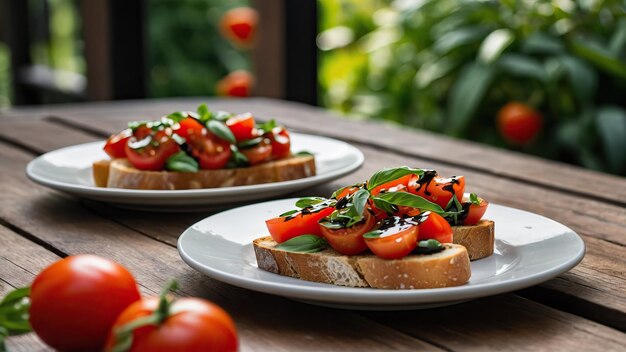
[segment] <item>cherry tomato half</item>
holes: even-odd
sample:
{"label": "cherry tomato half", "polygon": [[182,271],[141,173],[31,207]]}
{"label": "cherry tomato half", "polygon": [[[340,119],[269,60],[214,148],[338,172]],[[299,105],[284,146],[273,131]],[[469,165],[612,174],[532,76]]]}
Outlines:
{"label": "cherry tomato half", "polygon": [[133,134],[131,129],[126,129],[122,131],[109,137],[103,149],[111,158],[125,158],[126,156],[125,148],[128,141]]}
{"label": "cherry tomato half", "polygon": [[33,329],[44,342],[57,350],[70,351],[100,351],[105,344],[108,333],[119,314],[129,305],[141,298],[134,278],[124,267],[112,261],[93,255],[75,255],[58,261],[46,268],[36,277],[32,285],[30,294],[31,306],[29,319]]}
{"label": "cherry tomato half", "polygon": [[319,227],[323,236],[328,242],[333,249],[342,254],[347,255],[353,255],[358,254],[364,251],[368,248],[363,237],[363,235],[371,230],[375,224],[375,218],[366,210],[364,213],[364,220],[357,224],[348,228],[334,229],[330,229],[320,224]]}
{"label": "cherry tomato half", "polygon": [[190,134],[187,143],[191,149],[191,154],[197,158],[201,169],[221,169],[227,164],[232,154],[232,150],[230,148],[230,143],[219,138],[212,134],[208,130],[204,129],[202,135]]}
{"label": "cherry tomato half", "polygon": [[[158,325],[151,325],[143,326],[134,330],[132,344],[127,351],[134,352],[187,351],[236,351],[238,347],[237,331],[232,318],[220,307],[203,299],[193,298],[181,298],[173,302],[170,308],[170,315]],[[153,314],[159,304],[159,297],[149,297],[133,303],[120,314],[115,322],[105,350],[110,351],[117,341],[113,331],[118,328],[138,319]]]}
{"label": "cherry tomato half", "polygon": [[272,157],[275,159],[280,159],[285,158],[291,155],[291,142],[289,134],[287,130],[283,127],[275,127],[271,133],[266,134],[271,141],[272,151]]}
{"label": "cherry tomato half", "polygon": [[240,152],[244,154],[247,158],[251,166],[252,165],[256,165],[268,160],[273,151],[272,144],[271,144],[265,140],[253,147],[244,149],[240,149]]}
{"label": "cherry tomato half", "polygon": [[453,232],[449,223],[441,216],[435,213],[429,212],[425,212],[419,215],[422,219],[419,220],[419,240],[434,239],[442,243],[452,243],[453,239]]}
{"label": "cherry tomato half", "polygon": [[226,124],[229,128],[235,137],[238,142],[250,139],[257,137],[257,131],[255,127],[255,122],[254,118],[252,114],[248,112],[243,114],[233,116],[226,121]]}
{"label": "cherry tomato half", "polygon": [[379,238],[365,238],[365,241],[370,250],[379,257],[386,259],[398,259],[406,256],[417,246],[418,236],[418,226],[417,222],[395,216],[384,219],[382,222],[382,232]]}
{"label": "cherry tomato half", "polygon": [[266,221],[266,225],[272,237],[276,242],[281,243],[295,237],[306,234],[316,235],[322,237],[322,233],[318,222],[323,218],[329,215],[334,211],[334,207],[325,207],[318,211],[307,213],[298,212],[287,217],[277,217]]}
{"label": "cherry tomato half", "polygon": [[193,137],[191,135],[200,136],[204,133],[205,127],[202,123],[195,119],[190,117],[187,117],[178,122],[179,128],[175,130],[176,134],[188,140]]}
{"label": "cherry tomato half", "polygon": [[468,212],[463,221],[463,225],[476,225],[481,219],[484,215],[487,209],[489,203],[485,200],[479,197],[479,203],[478,205],[471,203],[468,199],[464,199],[463,203],[463,207]]}
{"label": "cherry tomato half", "polygon": [[465,181],[464,176],[455,176],[447,178],[438,177],[434,171],[429,170],[421,177],[414,176],[409,180],[408,185],[409,192],[420,196],[441,206],[444,210],[452,198],[454,194],[460,202],[463,197],[465,186]]}
{"label": "cherry tomato half", "polygon": [[138,141],[135,136],[131,137],[125,148],[127,158],[134,167],[141,170],[151,170],[156,171],[163,170],[167,159],[174,154],[180,151],[179,145],[169,136],[167,131],[158,131],[145,138],[151,138],[144,146],[137,148],[133,148],[134,145],[142,143],[145,139]]}

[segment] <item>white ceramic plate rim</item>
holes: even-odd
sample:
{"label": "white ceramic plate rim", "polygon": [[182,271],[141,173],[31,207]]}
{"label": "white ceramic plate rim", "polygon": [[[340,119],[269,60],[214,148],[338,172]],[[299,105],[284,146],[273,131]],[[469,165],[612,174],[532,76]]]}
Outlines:
{"label": "white ceramic plate rim", "polygon": [[[298,284],[298,278],[290,283],[283,283],[270,280],[262,280],[236,275],[216,269],[193,258],[185,251],[184,244],[185,239],[193,230],[193,224],[181,235],[178,241],[178,250],[183,260],[193,268],[215,279],[237,286],[261,292],[286,296],[292,298],[322,302],[353,304],[403,305],[412,304],[446,302],[471,299],[512,291],[535,285],[555,277],[571,269],[581,261],[585,253],[585,246],[583,240],[573,231],[569,229],[575,236],[573,240],[578,249],[571,257],[550,269],[534,272],[518,278],[495,282],[484,282],[472,285],[432,289],[396,290],[345,287],[322,284],[318,287]],[[536,216],[549,221],[554,221],[540,215],[491,203],[490,207],[497,207],[506,208],[532,216]],[[247,206],[242,208],[247,208],[278,201],[271,201]],[[247,265],[242,257],[242,265]]]}
{"label": "white ceramic plate rim", "polygon": [[292,137],[304,136],[332,142],[340,142],[346,145],[356,158],[353,162],[331,171],[306,178],[280,182],[241,186],[186,190],[140,190],[104,188],[65,182],[54,180],[34,172],[34,166],[47,155],[54,153],[64,153],[73,149],[89,147],[95,145],[103,145],[103,141],[94,142],[70,146],[55,150],[38,157],[29,162],[26,168],[26,174],[32,181],[51,188],[73,193],[95,196],[111,196],[143,198],[174,199],[236,195],[262,191],[271,191],[302,186],[314,185],[346,175],[360,167],[364,161],[364,156],[360,150],[345,142],[326,137],[296,133],[292,133]]}

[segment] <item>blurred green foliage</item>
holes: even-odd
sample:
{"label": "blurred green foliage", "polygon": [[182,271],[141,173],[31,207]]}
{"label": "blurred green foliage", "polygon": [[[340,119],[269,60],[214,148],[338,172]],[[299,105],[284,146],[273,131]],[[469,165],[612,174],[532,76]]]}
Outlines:
{"label": "blurred green foliage", "polygon": [[220,35],[218,26],[222,14],[232,8],[248,5],[249,1],[243,0],[152,0],[148,2],[149,11],[148,30],[150,69],[150,95],[154,97],[202,95],[214,95],[216,82],[229,72],[240,69],[250,70],[250,60],[247,53],[237,50]]}
{"label": "blurred green foliage", "polygon": [[420,128],[509,148],[497,131],[496,112],[509,101],[521,101],[533,106],[544,115],[544,126],[538,139],[519,150],[619,174],[626,174],[626,17],[626,2],[614,0],[505,1],[441,0],[395,0],[319,0],[322,15],[318,45],[322,51],[319,76],[323,105],[353,116],[383,119]]}

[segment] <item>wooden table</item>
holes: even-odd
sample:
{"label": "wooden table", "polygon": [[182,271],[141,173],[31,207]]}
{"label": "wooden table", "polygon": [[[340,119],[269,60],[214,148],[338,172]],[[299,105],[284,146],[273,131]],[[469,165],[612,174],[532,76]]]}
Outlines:
{"label": "wooden table", "polygon": [[[232,314],[239,329],[241,349],[247,351],[347,350],[551,350],[604,351],[626,349],[626,179],[581,169],[576,167],[396,126],[337,118],[317,108],[267,99],[233,100],[192,99],[172,99],[22,108],[1,112],[0,120],[0,297],[12,288],[28,285],[40,270],[61,257],[79,253],[95,253],[123,263],[136,277],[144,294],[155,294],[173,277],[181,283],[180,295],[205,297],[219,304]],[[295,130],[343,139],[360,148],[367,158],[360,171],[326,185],[304,191],[297,194],[327,195],[339,186],[362,180],[381,167],[404,165],[434,168],[444,174],[466,175],[470,189],[494,202],[538,213],[568,225],[583,237],[588,252],[581,264],[557,278],[536,287],[438,309],[398,312],[362,312],[322,308],[231,286],[204,276],[186,265],[176,252],[176,240],[183,230],[209,214],[199,213],[168,215],[121,210],[111,206],[68,196],[31,183],[24,174],[25,164],[38,155],[65,146],[99,140],[124,127],[129,120],[154,118],[171,111],[194,109],[201,102],[208,102],[211,108],[238,112],[253,111],[261,118],[275,117]],[[9,338],[9,348],[13,351],[46,349],[34,334]]]}

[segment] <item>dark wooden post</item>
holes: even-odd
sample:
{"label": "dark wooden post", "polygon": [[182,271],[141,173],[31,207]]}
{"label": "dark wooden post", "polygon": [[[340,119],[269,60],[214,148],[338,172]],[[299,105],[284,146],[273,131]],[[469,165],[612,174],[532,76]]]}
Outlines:
{"label": "dark wooden post", "polygon": [[313,105],[317,105],[317,49],[316,45],[317,27],[317,2],[313,0],[254,0],[253,4],[260,14],[259,36],[258,41],[253,53],[253,60],[257,82],[256,94],[262,96],[281,98]]}

